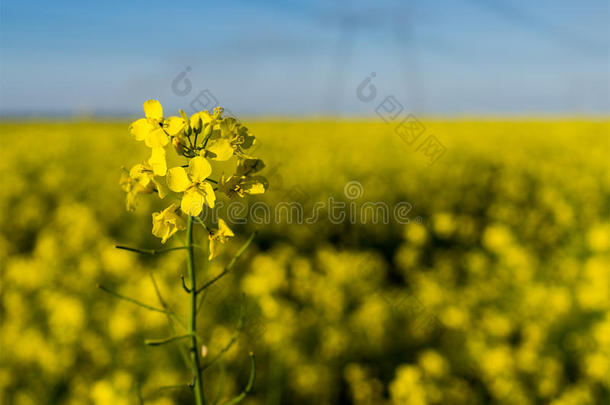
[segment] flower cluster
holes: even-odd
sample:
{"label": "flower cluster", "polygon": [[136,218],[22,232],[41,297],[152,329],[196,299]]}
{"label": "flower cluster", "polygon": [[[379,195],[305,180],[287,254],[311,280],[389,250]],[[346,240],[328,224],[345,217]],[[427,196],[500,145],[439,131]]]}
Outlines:
{"label": "flower cluster", "polygon": [[[135,165],[129,170],[125,169],[120,181],[122,189],[127,193],[126,206],[128,211],[135,210],[137,198],[140,194],[155,194],[162,199],[168,196],[178,199],[180,203],[172,202],[164,211],[152,213],[153,225],[152,233],[164,243],[178,231],[186,229],[186,216],[198,217],[205,207],[214,208],[218,192],[226,194],[231,199],[265,192],[269,184],[264,177],[257,175],[265,166],[262,160],[249,155],[247,151],[256,145],[255,137],[249,134],[248,129],[232,117],[222,117],[222,108],[215,108],[213,112],[205,111],[198,112],[189,117],[180,109],[180,116],[164,117],[161,104],[156,100],[148,100],[143,105],[145,117],[137,120],[130,125],[129,131],[136,140],[144,142],[151,150],[150,158],[146,161]],[[219,229],[209,231],[211,260],[218,252],[217,243],[224,243],[227,237],[234,235],[224,221],[219,220]],[[217,180],[212,179],[213,163],[228,161],[234,157],[237,162],[235,172],[227,177],[223,172]],[[178,156],[186,159],[186,164],[168,168],[166,147],[171,144]]]}

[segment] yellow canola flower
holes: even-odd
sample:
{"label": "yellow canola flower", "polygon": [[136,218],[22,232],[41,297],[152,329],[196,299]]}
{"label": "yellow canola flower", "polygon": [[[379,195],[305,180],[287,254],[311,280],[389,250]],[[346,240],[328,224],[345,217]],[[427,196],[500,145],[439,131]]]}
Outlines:
{"label": "yellow canola flower", "polygon": [[137,120],[131,124],[129,130],[136,140],[140,141],[144,141],[147,146],[152,148],[163,147],[169,143],[169,136],[175,136],[181,133],[184,129],[186,125],[184,118],[180,117],[170,117],[164,120],[162,107],[158,100],[148,100],[142,105],[145,113],[145,117]]}
{"label": "yellow canola flower", "polygon": [[261,159],[246,158],[240,159],[235,174],[227,178],[222,175],[219,185],[219,190],[223,192],[231,198],[236,196],[243,197],[247,194],[248,195],[264,194],[268,186],[268,182],[266,178],[262,176],[250,176],[252,174],[262,170],[265,166]]}
{"label": "yellow canola flower", "polygon": [[225,193],[228,197],[233,198],[237,196],[242,197],[246,195],[253,195],[265,193],[268,184],[266,179],[261,176],[231,176],[226,178],[222,175],[219,185],[219,191]]}
{"label": "yellow canola flower", "polygon": [[191,216],[198,216],[201,212],[204,203],[213,209],[215,202],[215,196],[213,188],[209,183],[205,181],[212,171],[210,164],[201,155],[191,159],[187,171],[182,167],[174,167],[167,172],[166,182],[169,188],[175,192],[184,192],[181,202],[181,208],[183,212]]}
{"label": "yellow canola flower", "polygon": [[186,220],[180,215],[178,207],[176,203],[172,203],[169,207],[160,212],[156,212],[152,214],[153,223],[153,227],[152,231],[153,235],[162,239],[161,242],[164,243],[174,234],[179,230],[183,230],[186,229]]}
{"label": "yellow canola flower", "polygon": [[[213,114],[211,114],[206,110],[199,112],[193,114],[190,118],[190,126],[197,132],[201,132],[204,128],[210,131],[216,127],[217,121],[221,120],[222,108],[216,107]],[[208,135],[205,132],[204,130],[204,135]]]}
{"label": "yellow canola flower", "polygon": [[206,150],[214,155],[213,159],[220,161],[224,161],[228,160],[235,154],[241,153],[245,150],[249,149],[254,143],[255,137],[248,134],[248,129],[240,124],[235,118],[227,117],[219,121],[218,125],[215,125],[209,139]]}
{"label": "yellow canola flower", "polygon": [[[167,187],[156,178],[155,174],[155,170],[150,163],[135,164],[128,172],[123,172],[121,176],[120,183],[121,188],[127,193],[126,200],[126,208],[129,212],[135,210],[136,204],[136,199],[139,194],[150,194],[156,191],[162,200],[167,194]],[[153,163],[159,164],[152,157]],[[157,166],[157,172],[160,172],[160,168]]]}
{"label": "yellow canola flower", "polygon": [[209,238],[209,260],[211,260],[218,255],[219,243],[224,244],[229,237],[233,237],[235,235],[225,222],[225,221],[219,218],[218,225],[218,229],[210,231]]}

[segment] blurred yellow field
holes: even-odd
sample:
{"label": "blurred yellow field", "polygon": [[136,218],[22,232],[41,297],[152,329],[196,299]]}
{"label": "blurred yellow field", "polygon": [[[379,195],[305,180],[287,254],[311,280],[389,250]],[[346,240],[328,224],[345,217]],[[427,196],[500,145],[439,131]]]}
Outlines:
{"label": "blurred yellow field", "polygon": [[[445,152],[436,160],[398,136],[392,127],[382,122],[253,121],[247,125],[260,141],[257,152],[267,163],[268,192],[253,199],[231,224],[239,236],[205,271],[204,279],[216,275],[254,229],[259,233],[232,274],[224,278],[205,298],[198,329],[212,358],[235,338],[224,358],[205,371],[210,399],[226,399],[239,392],[247,381],[248,351],[257,353],[256,387],[245,400],[246,404],[315,403],[393,404],[502,403],[602,404],[610,400],[610,150],[609,121],[431,121],[426,121],[426,131],[442,143]],[[191,404],[190,377],[176,344],[160,348],[142,345],[145,338],[162,338],[170,334],[166,317],[112,297],[95,288],[98,283],[152,305],[159,305],[151,274],[169,305],[179,313],[187,313],[179,276],[185,272],[185,257],[180,251],[149,258],[113,248],[116,243],[159,249],[159,240],[150,234],[151,212],[165,207],[143,198],[134,213],[128,213],[119,183],[121,165],[137,163],[149,157],[127,133],[127,122],[5,122],[0,125],[3,146],[0,161],[2,180],[0,255],[2,307],[0,396],[15,404],[65,403],[70,404]],[[366,202],[384,203],[391,208],[404,203],[401,221],[354,217]],[[347,217],[332,220],[327,202],[307,224],[317,202],[330,201],[343,204]],[[304,218],[275,215],[279,203],[298,203]],[[258,202],[271,206],[269,219],[251,212]],[[240,334],[235,331],[242,310],[245,315]],[[204,234],[195,232],[195,242],[204,244]]]}

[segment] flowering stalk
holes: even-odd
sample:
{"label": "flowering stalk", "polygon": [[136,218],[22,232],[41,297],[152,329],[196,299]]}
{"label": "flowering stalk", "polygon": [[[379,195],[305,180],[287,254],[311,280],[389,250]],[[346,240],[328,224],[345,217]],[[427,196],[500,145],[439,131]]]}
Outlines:
{"label": "flowering stalk", "polygon": [[[164,244],[177,232],[186,230],[186,245],[162,249],[142,249],[120,245],[116,248],[136,253],[154,255],[180,250],[187,250],[187,266],[190,288],[181,276],[182,286],[189,296],[190,315],[186,323],[178,314],[174,313],[163,298],[151,274],[151,278],[161,309],[99,286],[102,290],[145,309],[166,314],[174,336],[162,339],[145,340],[145,345],[158,346],[188,340],[189,355],[180,351],[192,372],[192,388],[196,405],[205,405],[202,372],[223,356],[234,340],[203,366],[201,361],[208,351],[197,331],[197,316],[200,309],[197,296],[231,271],[235,263],[252,241],[252,235],[219,275],[198,286],[195,262],[194,225],[196,220],[207,234],[209,243],[208,260],[213,260],[221,254],[221,246],[235,234],[221,218],[216,227],[206,223],[199,217],[204,208],[213,210],[218,193],[230,198],[242,198],[248,195],[265,193],[267,186],[266,178],[255,174],[264,168],[263,161],[248,154],[256,139],[236,119],[222,116],[222,109],[217,107],[212,114],[207,111],[196,112],[189,119],[182,110],[179,116],[164,118],[161,103],[155,100],[149,100],[143,104],[145,117],[132,123],[129,130],[136,140],[143,141],[151,150],[151,158],[123,172],[120,183],[127,195],[126,202],[127,211],[135,210],[140,194],[151,194],[163,199],[169,196],[179,199],[179,203],[173,202],[163,210],[152,214],[152,232]],[[237,161],[234,174],[226,177],[223,172],[219,178],[213,180],[211,161],[225,162],[232,159]],[[252,390],[255,376],[254,354],[250,353],[251,366],[249,383],[239,395],[230,400],[225,404],[237,404]],[[167,169],[166,148],[170,144],[179,157],[186,158],[187,163]],[[175,326],[180,326],[185,332],[178,333]]]}
{"label": "flowering stalk", "polygon": [[191,333],[190,352],[191,364],[193,373],[195,401],[197,405],[204,405],[203,386],[196,333],[197,299],[195,263],[193,241],[193,217],[189,217],[187,227],[187,232],[186,241],[188,249],[188,270],[191,288],[190,295],[190,321],[189,332]]}

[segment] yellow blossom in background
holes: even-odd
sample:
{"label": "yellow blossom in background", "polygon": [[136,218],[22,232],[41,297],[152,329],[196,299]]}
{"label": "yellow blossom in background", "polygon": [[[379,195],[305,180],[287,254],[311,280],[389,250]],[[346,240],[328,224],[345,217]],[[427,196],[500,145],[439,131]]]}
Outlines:
{"label": "yellow blossom in background", "polygon": [[[160,347],[143,346],[143,340],[172,337],[165,313],[151,313],[132,303],[116,300],[94,288],[99,283],[156,308],[164,308],[150,282],[151,274],[167,305],[184,319],[189,310],[179,276],[185,272],[182,239],[188,215],[179,207],[186,191],[169,191],[167,168],[182,167],[191,186],[189,162],[198,156],[208,161],[213,171],[206,177],[216,196],[215,208],[232,230],[218,224],[204,228],[193,222],[200,286],[223,272],[228,257],[252,231],[259,233],[231,273],[206,293],[198,317],[199,351],[206,346],[205,365],[227,347],[227,356],[206,368],[209,402],[223,403],[242,392],[249,378],[244,366],[250,349],[256,352],[256,380],[244,403],[334,404],[344,402],[358,405],[397,404],[605,404],[609,396],[610,332],[608,203],[610,186],[609,145],[600,141],[610,131],[609,121],[426,121],[426,125],[448,149],[444,157],[430,166],[423,152],[407,147],[385,122],[256,121],[247,130],[261,136],[265,169],[251,154],[253,149],[233,148],[235,125],[225,125],[228,160],[222,162],[208,149],[213,135],[221,138],[222,113],[198,112],[186,118],[184,128],[173,136],[164,126],[168,143],[157,149],[129,140],[125,123],[85,122],[1,122],[8,143],[0,160],[3,182],[0,216],[1,325],[0,330],[0,398],[8,404],[113,404],[118,403],[191,404],[190,376],[179,349],[186,339]],[[332,198],[357,208],[365,201],[410,202],[409,223],[329,223],[323,209],[317,223],[247,222],[234,227],[221,203],[248,193],[247,182],[261,176],[272,184],[255,198],[273,208],[278,201],[297,201],[294,190],[302,192],[305,218],[311,216],[310,204]],[[180,249],[150,257],[113,248],[123,242],[154,250]],[[344,197],[345,183],[357,180],[365,191],[359,200]],[[117,186],[120,165],[128,165],[120,179],[131,206],[142,204],[134,214],[124,211],[125,194]],[[212,225],[217,218],[204,201],[199,219]],[[217,255],[208,263],[208,242]]]}
{"label": "yellow blossom in background", "polygon": [[402,365],[396,370],[396,374],[394,379],[390,385],[390,393],[393,405],[425,405],[428,403],[426,399],[426,394],[422,384],[423,383],[421,373],[417,367],[409,365]]}

